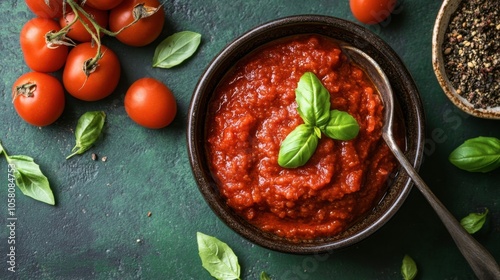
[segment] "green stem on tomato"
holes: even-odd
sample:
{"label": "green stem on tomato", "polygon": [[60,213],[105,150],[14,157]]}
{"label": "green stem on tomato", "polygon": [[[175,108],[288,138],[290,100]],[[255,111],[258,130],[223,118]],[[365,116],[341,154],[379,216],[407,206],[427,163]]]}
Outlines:
{"label": "green stem on tomato", "polygon": [[[76,19],[80,20],[80,21],[86,30],[91,36],[93,40],[97,45],[96,55],[92,58],[86,61],[83,68],[87,78],[95,69],[99,60],[102,58],[101,46],[102,46],[100,35],[100,31],[104,29],[92,19],[92,16],[85,11],[82,7],[77,4],[72,0],[67,0],[67,2],[73,10]],[[80,15],[80,13],[89,20],[94,28],[95,28],[96,32],[94,32],[82,18]]]}
{"label": "green stem on tomato", "polygon": [[[91,15],[84,10],[81,6],[77,4],[72,0],[67,0],[68,5],[69,4],[73,11],[75,15],[75,19],[78,19],[82,24],[86,30],[92,37],[94,41],[99,42],[100,40],[100,32],[105,28],[103,28],[94,20],[93,19],[92,15]],[[84,20],[80,15],[80,13],[86,18],[88,19],[94,28],[95,28],[96,32],[93,31]]]}
{"label": "green stem on tomato", "polygon": [[108,30],[104,29],[102,32],[107,35],[115,37],[116,36],[124,30],[130,27],[136,23],[141,19],[149,17],[155,14],[164,5],[160,4],[157,8],[147,6],[146,7],[144,3],[140,3],[136,5],[135,5],[132,11],[134,15],[134,19],[132,22],[115,32],[112,32]]}

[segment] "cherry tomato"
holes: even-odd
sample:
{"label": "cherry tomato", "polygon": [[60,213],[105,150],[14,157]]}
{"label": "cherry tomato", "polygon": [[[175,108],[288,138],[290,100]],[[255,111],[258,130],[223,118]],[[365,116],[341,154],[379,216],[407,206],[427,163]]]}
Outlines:
{"label": "cherry tomato", "polygon": [[59,25],[55,20],[44,18],[34,18],[26,22],[21,31],[20,36],[20,43],[24,58],[26,63],[32,70],[40,72],[53,72],[59,70],[65,63],[68,52],[68,47],[63,45],[59,45],[52,47],[48,47],[45,36],[50,31],[56,31],[60,29]]}
{"label": "cherry tomato", "polygon": [[23,75],[17,79],[12,88],[13,104],[16,111],[20,117],[31,125],[40,126],[44,126],[54,123],[61,115],[65,106],[65,97],[63,88],[59,80],[45,73],[35,72],[31,72]]}
{"label": "cherry tomato", "polygon": [[161,82],[152,78],[143,78],[134,82],[129,88],[126,93],[124,101],[125,110],[131,119],[137,123],[147,128],[156,129],[162,128],[168,126],[173,120],[177,112],[177,106],[175,98],[170,89]]}
{"label": "cherry tomato", "polygon": [[[77,20],[77,22],[71,26],[71,28],[67,35],[70,38],[80,42],[91,42],[92,38],[91,34],[87,31],[80,20]],[[108,13],[105,11],[92,8],[88,6],[84,6],[83,8],[87,13],[91,15],[94,21],[101,27],[106,28],[108,23]],[[70,11],[63,16],[59,20],[61,27],[65,27],[74,20],[75,16],[74,12]],[[92,25],[89,19],[83,15],[79,15],[84,21],[91,29],[95,34],[96,32],[95,28]]]}
{"label": "cherry tomato", "polygon": [[132,46],[144,46],[152,42],[157,38],[158,38],[163,28],[165,19],[165,13],[163,8],[160,4],[158,0],[125,0],[115,8],[111,10],[109,17],[109,27],[112,32],[116,32],[134,21],[133,11],[136,6],[140,4],[144,4],[144,7],[148,7],[159,8],[159,10],[151,16],[141,19],[131,26],[119,33],[116,38],[123,43]]}
{"label": "cherry tomato", "polygon": [[118,58],[112,50],[104,46],[101,49],[102,56],[97,63],[94,68],[88,66],[87,73],[84,70],[85,62],[96,56],[97,50],[97,45],[87,42],[78,45],[71,50],[68,56],[66,64],[63,73],[63,84],[66,89],[72,96],[85,101],[94,101],[102,99],[110,95],[115,89],[118,84],[120,76],[120,63]]}
{"label": "cherry tomato", "polygon": [[45,18],[58,18],[62,16],[63,6],[63,0],[49,0],[47,6],[47,0],[25,0],[26,3],[29,9],[35,14],[40,17]]}
{"label": "cherry tomato", "polygon": [[388,18],[394,9],[397,0],[350,0],[350,7],[353,14],[356,19],[363,23],[368,24],[374,24],[379,23],[383,21]]}
{"label": "cherry tomato", "polygon": [[88,5],[94,8],[102,10],[110,10],[113,8],[114,8],[120,4],[123,0],[87,0],[86,3],[86,5]]}

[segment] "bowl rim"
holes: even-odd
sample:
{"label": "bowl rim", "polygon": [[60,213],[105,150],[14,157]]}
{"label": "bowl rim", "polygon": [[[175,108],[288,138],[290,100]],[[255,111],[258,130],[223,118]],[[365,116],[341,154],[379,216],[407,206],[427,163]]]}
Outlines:
{"label": "bowl rim", "polygon": [[466,113],[476,117],[488,119],[500,119],[500,106],[485,109],[481,108],[474,108],[474,105],[458,94],[449,80],[444,67],[444,62],[442,50],[442,46],[449,22],[451,17],[458,8],[463,0],[444,0],[438,12],[433,29],[432,42],[432,64],[435,75],[443,91],[450,101],[457,107]]}
{"label": "bowl rim", "polygon": [[[281,31],[304,26],[315,26],[325,29],[333,27],[346,29],[349,36],[354,36],[353,40],[358,40],[360,44],[371,45],[375,41],[384,50],[381,51],[390,65],[384,71],[389,71],[400,78],[411,99],[412,107],[415,111],[415,119],[416,133],[411,154],[407,155],[412,165],[418,170],[422,162],[425,137],[424,128],[424,111],[418,90],[410,74],[397,54],[380,38],[367,29],[353,22],[331,16],[315,15],[294,15],[273,20],[257,26],[244,33],[225,46],[212,60],[199,79],[193,93],[189,108],[188,115],[187,146],[192,171],[199,189],[203,197],[214,213],[228,226],[234,231],[248,240],[256,244],[269,249],[285,253],[308,254],[329,252],[350,246],[364,239],[372,234],[385,224],[397,211],[401,206],[410,192],[414,182],[402,171],[398,176],[403,185],[394,198],[393,203],[386,207],[384,212],[371,225],[342,240],[319,242],[306,242],[296,243],[282,240],[273,234],[264,232],[256,228],[227,208],[223,199],[213,189],[218,187],[209,173],[201,158],[205,156],[199,145],[203,145],[204,137],[197,137],[201,134],[204,135],[200,123],[204,116],[204,111],[212,93],[204,97],[204,90],[212,80],[215,72],[222,68],[227,71],[232,65],[227,61],[238,61],[236,51],[240,48],[252,50],[269,41],[275,40],[287,36],[283,35],[267,41],[262,39],[262,35],[279,29]],[[255,47],[246,46],[251,42]],[[392,67],[401,71],[391,71]],[[289,35],[294,35],[298,33],[294,31]],[[365,50],[370,56],[370,50]],[[314,32],[303,32],[309,34]]]}

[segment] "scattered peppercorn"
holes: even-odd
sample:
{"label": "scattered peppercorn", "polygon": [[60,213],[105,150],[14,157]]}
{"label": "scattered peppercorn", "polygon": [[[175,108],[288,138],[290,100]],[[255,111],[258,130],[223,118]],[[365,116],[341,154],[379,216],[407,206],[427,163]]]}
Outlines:
{"label": "scattered peppercorn", "polygon": [[107,156],[105,156],[101,158],[102,162],[106,162],[107,160]]}
{"label": "scattered peppercorn", "polygon": [[93,153],[92,152],[91,159],[94,161],[98,160],[97,159],[97,154]]}
{"label": "scattered peppercorn", "polygon": [[451,17],[442,48],[446,73],[456,92],[467,100],[477,108],[483,109],[500,106],[500,11],[497,0],[469,0],[462,1],[456,11]]}

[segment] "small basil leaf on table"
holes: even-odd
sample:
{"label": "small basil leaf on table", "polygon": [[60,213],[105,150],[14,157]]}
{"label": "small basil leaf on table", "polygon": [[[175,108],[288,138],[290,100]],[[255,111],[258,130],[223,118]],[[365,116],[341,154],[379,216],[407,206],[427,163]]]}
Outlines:
{"label": "small basil leaf on table", "polygon": [[298,85],[295,91],[296,95],[296,101],[298,105],[297,111],[306,124],[320,127],[328,123],[330,110],[330,94],[313,72],[306,72],[301,77],[298,83]]}
{"label": "small basil leaf on table", "polygon": [[75,134],[76,143],[71,154],[65,159],[68,159],[77,154],[82,154],[92,147],[92,146],[98,139],[102,131],[105,122],[106,114],[101,111],[94,111],[90,112],[87,112],[81,116],[76,127]]}
{"label": "small basil leaf on table", "polygon": [[214,237],[198,232],[197,235],[197,239],[199,254],[203,266],[214,278],[222,280],[231,280],[240,279],[240,267],[237,256],[236,256],[231,248],[225,243]]}
{"label": "small basil leaf on table", "polygon": [[415,279],[416,276],[418,271],[417,266],[415,262],[410,256],[406,255],[405,255],[403,259],[401,269],[401,273],[403,277],[404,280],[411,280]]}
{"label": "small basil leaf on table", "polygon": [[328,123],[323,127],[322,131],[329,137],[333,139],[342,140],[350,140],[354,138],[358,135],[360,127],[358,123],[355,118],[346,112],[337,110],[332,110],[330,113],[330,118]]}
{"label": "small basil leaf on table", "polygon": [[23,155],[17,155],[9,156],[0,144],[0,153],[3,153],[8,163],[13,166],[12,173],[14,177],[16,184],[23,194],[37,200],[51,205],[55,205],[55,200],[47,178],[40,169],[39,165],[34,162],[33,158]]}
{"label": "small basil leaf on table", "polygon": [[159,44],[155,50],[153,58],[153,67],[166,68],[170,68],[180,64],[185,60],[193,55],[197,49],[201,41],[201,34],[195,32],[187,31],[183,31],[174,34],[168,37]]}
{"label": "small basil leaf on table", "polygon": [[471,213],[460,221],[461,224],[468,233],[472,234],[480,230],[483,226],[486,220],[486,217],[489,211],[487,208],[484,213]]}
{"label": "small basil leaf on table", "polygon": [[467,140],[453,151],[452,152],[449,157],[449,161],[456,166],[461,169],[472,172],[488,172],[500,167],[500,140],[493,137],[483,137],[481,136]]}
{"label": "small basil leaf on table", "polygon": [[278,164],[283,167],[288,168],[293,168],[298,167],[304,165],[308,161],[315,151],[318,144],[319,138],[315,132],[315,127],[307,124],[301,124],[294,129],[284,140],[281,144],[278,156]]}
{"label": "small basil leaf on table", "polygon": [[260,275],[260,280],[271,280],[271,279],[266,272],[262,271]]}

